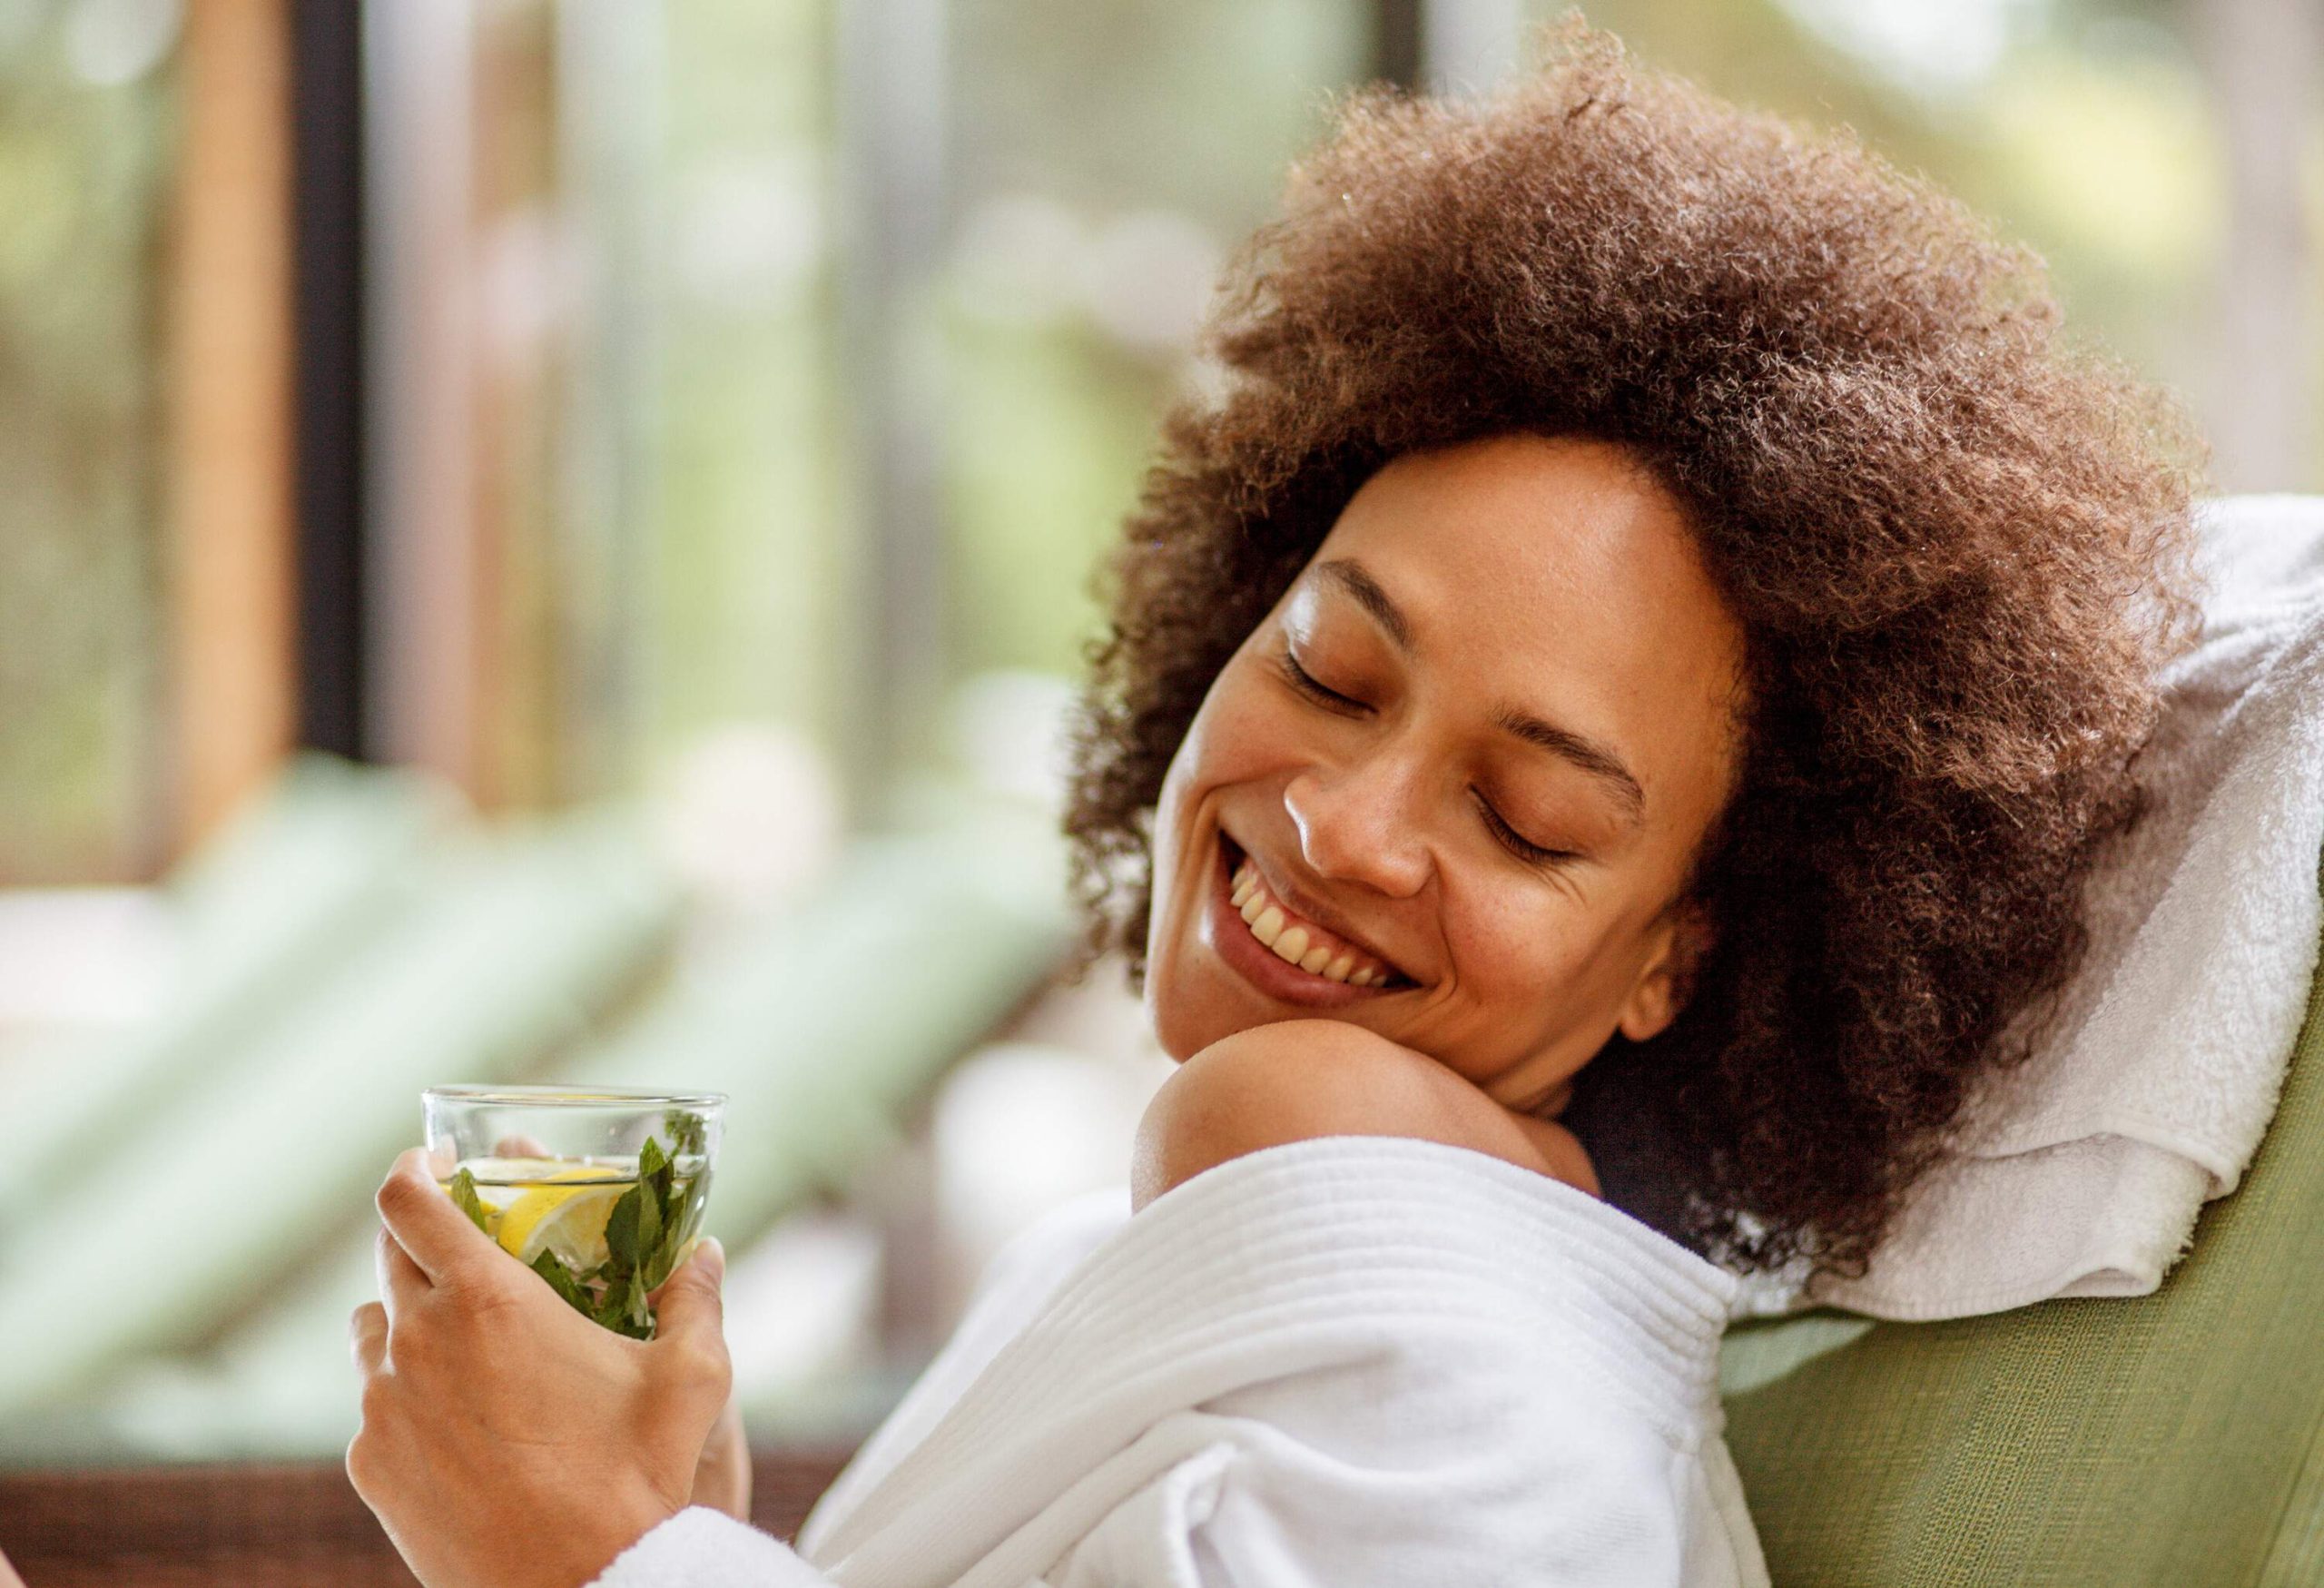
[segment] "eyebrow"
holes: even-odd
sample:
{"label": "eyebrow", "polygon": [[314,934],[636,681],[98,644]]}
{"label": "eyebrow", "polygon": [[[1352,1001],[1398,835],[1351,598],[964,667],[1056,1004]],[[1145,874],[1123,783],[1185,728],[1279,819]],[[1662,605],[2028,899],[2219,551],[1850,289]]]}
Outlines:
{"label": "eyebrow", "polygon": [[[1614,753],[1594,741],[1533,715],[1512,708],[1504,708],[1494,716],[1494,725],[1520,740],[1561,757],[1600,781],[1620,802],[1633,825],[1643,817],[1644,795],[1638,780]],[[1372,616],[1399,650],[1410,655],[1414,649],[1412,627],[1405,615],[1360,563],[1342,557],[1315,565],[1315,572],[1344,592]]]}
{"label": "eyebrow", "polygon": [[1317,565],[1315,572],[1339,586],[1343,591],[1363,607],[1376,621],[1400,650],[1409,654],[1413,650],[1411,628],[1403,614],[1362,565],[1348,559],[1335,559]]}

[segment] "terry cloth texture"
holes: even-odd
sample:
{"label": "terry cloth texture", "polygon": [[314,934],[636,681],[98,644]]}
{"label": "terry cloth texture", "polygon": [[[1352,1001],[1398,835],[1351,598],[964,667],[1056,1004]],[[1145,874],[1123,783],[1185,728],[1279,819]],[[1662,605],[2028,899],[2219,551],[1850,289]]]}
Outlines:
{"label": "terry cloth texture", "polygon": [[1829,1311],[1736,1327],[1723,1355],[1730,1439],[1774,1580],[1791,1588],[1877,1583],[1896,1588],[1987,1588],[2205,1584],[2207,1588],[2310,1588],[2324,1582],[2324,980],[2312,989],[2278,1111],[2235,1193],[2203,1208],[2191,1251],[2152,1295],[2127,1299],[2062,1299],[1994,1316],[1919,1324],[1877,1323]]}
{"label": "terry cloth texture", "polygon": [[[795,1553],[727,1519],[694,1512],[647,1534],[602,1580],[612,1588],[722,1588],[827,1582],[869,1588],[1404,1588],[1404,1584],[1742,1588],[1768,1582],[1721,1432],[1716,1361],[1737,1288],[1732,1277],[1577,1189],[1466,1149],[1402,1139],[1334,1137],[1268,1149],[1208,1169],[1130,1217],[1126,1191],[1070,1204],[1006,1250],[951,1343],[807,1519]],[[703,1553],[730,1534],[731,1556]]]}
{"label": "terry cloth texture", "polygon": [[1745,1287],[1745,1311],[1779,1313],[1819,1302],[1884,1318],[1927,1320],[2000,1311],[2052,1297],[2148,1295],[2184,1251],[2202,1204],[2234,1191],[2274,1110],[2315,968],[2324,909],[2310,883],[2324,835],[2324,497],[2262,497],[2206,502],[2198,512],[2209,587],[2200,643],[2164,671],[2165,717],[2142,766],[2158,801],[2137,830],[2102,863],[2085,893],[2091,950],[2064,991],[2056,1019],[2024,1065],[1987,1076],[1964,1110],[1954,1152],[1916,1186],[1859,1280],[1822,1276],[1801,1293],[1796,1277],[1756,1277]]}

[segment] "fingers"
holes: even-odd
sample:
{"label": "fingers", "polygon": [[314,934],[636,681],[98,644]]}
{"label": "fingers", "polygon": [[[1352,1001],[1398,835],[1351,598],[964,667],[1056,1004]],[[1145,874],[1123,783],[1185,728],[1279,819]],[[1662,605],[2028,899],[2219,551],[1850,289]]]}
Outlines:
{"label": "fingers", "polygon": [[535,1158],[545,1159],[553,1156],[546,1145],[537,1139],[529,1135],[519,1133],[502,1137],[495,1143],[494,1155],[502,1158]]}
{"label": "fingers", "polygon": [[725,1264],[723,1248],[714,1238],[699,1240],[690,1259],[674,1273],[659,1290],[656,1336],[714,1348],[721,1358],[724,1357],[722,1287]]}
{"label": "fingers", "polygon": [[399,1157],[374,1198],[379,1213],[396,1243],[430,1283],[439,1285],[458,1270],[478,1264],[497,1248],[444,1192],[429,1173],[429,1160],[424,1149],[412,1149]]}
{"label": "fingers", "polygon": [[367,1377],[376,1375],[384,1366],[389,1331],[388,1316],[380,1303],[365,1303],[354,1310],[350,1319],[350,1346],[356,1367]]}
{"label": "fingers", "polygon": [[379,1296],[389,1320],[401,1316],[420,1300],[431,1287],[429,1279],[384,1226],[375,1237],[375,1267]]}
{"label": "fingers", "polygon": [[712,1507],[741,1521],[749,1522],[753,1472],[748,1445],[736,1399],[731,1394],[705,1439],[696,1470],[689,1504]]}

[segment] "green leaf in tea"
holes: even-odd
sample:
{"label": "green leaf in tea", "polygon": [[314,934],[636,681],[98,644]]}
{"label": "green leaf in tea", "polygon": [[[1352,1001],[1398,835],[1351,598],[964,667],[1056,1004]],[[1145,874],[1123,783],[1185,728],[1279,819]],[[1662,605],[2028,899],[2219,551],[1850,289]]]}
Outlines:
{"label": "green leaf in tea", "polygon": [[586,1316],[593,1311],[587,1296],[563,1262],[555,1253],[544,1250],[537,1255],[531,1266],[569,1306]]}
{"label": "green leaf in tea", "polygon": [[625,1190],[614,1205],[604,1230],[610,1270],[618,1274],[640,1267],[645,1252],[640,1240],[641,1214],[648,1193],[643,1182]]}
{"label": "green leaf in tea", "polygon": [[[639,1256],[635,1267],[642,1272],[648,1269],[662,1243],[665,1227],[666,1190],[647,1180],[639,1189],[645,1193],[639,1200],[635,1235],[635,1248]],[[663,1176],[666,1181],[666,1169]]]}
{"label": "green leaf in tea", "polygon": [[654,1318],[646,1305],[645,1290],[638,1274],[633,1271],[610,1286],[591,1315],[596,1322],[628,1337],[644,1340],[653,1338]]}
{"label": "green leaf in tea", "polygon": [[[678,1173],[678,1155],[701,1152],[704,1138],[704,1120],[683,1110],[670,1110],[664,1122],[676,1147],[673,1151],[650,1136],[641,1146],[637,1161],[638,1179],[615,1199],[602,1228],[606,1257],[576,1275],[555,1252],[543,1251],[529,1265],[570,1305],[599,1325],[641,1341],[654,1337],[655,1322],[649,1298],[667,1279],[699,1224],[706,1181],[697,1157],[694,1173]],[[488,1211],[477,1195],[473,1179],[463,1169],[455,1183],[454,1198],[489,1234]]]}
{"label": "green leaf in tea", "polygon": [[469,1169],[463,1167],[457,1170],[448,1187],[450,1198],[481,1231],[491,1234],[489,1218],[477,1190],[474,1176]]}
{"label": "green leaf in tea", "polygon": [[706,1127],[704,1119],[699,1115],[684,1110],[674,1109],[665,1112],[664,1128],[670,1139],[672,1154],[679,1156],[702,1153],[705,1150]]}
{"label": "green leaf in tea", "polygon": [[660,1238],[645,1267],[645,1278],[649,1288],[661,1286],[678,1264],[681,1254],[693,1235],[699,1218],[703,1178],[698,1174],[682,1180],[671,1178],[661,1187],[662,1225]]}

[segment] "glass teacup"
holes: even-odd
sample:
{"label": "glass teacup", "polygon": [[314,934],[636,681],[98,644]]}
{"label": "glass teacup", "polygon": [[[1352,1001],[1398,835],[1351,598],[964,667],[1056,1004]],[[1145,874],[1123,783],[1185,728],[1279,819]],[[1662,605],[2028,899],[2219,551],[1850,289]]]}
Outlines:
{"label": "glass teacup", "polygon": [[652,1338],[656,1319],[648,1295],[686,1259],[697,1237],[721,1131],[724,1095],[537,1086],[440,1086],[423,1092],[427,1145],[438,1183],[478,1227],[592,1320],[632,1338]]}

